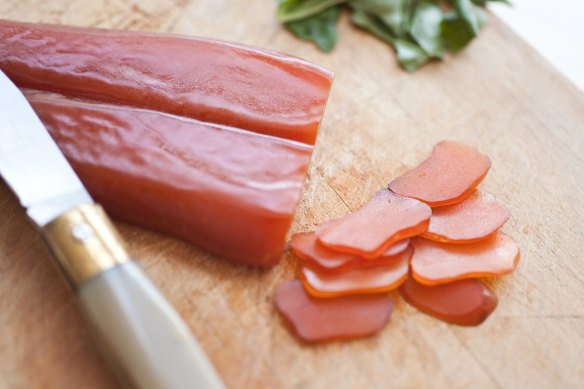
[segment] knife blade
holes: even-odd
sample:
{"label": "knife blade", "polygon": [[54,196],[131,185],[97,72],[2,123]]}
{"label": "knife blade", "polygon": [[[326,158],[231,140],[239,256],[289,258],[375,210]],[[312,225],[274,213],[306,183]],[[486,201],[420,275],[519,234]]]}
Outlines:
{"label": "knife blade", "polygon": [[93,202],[91,198],[70,166],[36,115],[25,98],[4,74],[0,72],[0,106],[2,110],[0,118],[0,171],[5,180],[15,193],[33,221],[41,227],[54,218],[77,205]]}
{"label": "knife blade", "polygon": [[220,388],[224,387],[214,368],[186,325],[138,265],[128,256],[121,239],[105,213],[93,200],[19,89],[0,70],[0,173],[38,228],[51,253],[76,291],[81,308],[93,330],[103,351],[124,383],[137,388]]}

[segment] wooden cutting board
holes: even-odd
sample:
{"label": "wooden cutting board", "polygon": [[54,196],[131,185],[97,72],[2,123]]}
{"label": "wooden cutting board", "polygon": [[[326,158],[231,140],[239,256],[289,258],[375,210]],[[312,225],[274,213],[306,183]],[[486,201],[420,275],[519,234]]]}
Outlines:
{"label": "wooden cutting board", "polygon": [[[397,305],[390,324],[377,336],[363,340],[312,346],[297,342],[273,308],[272,296],[276,283],[293,278],[295,258],[285,253],[280,265],[268,271],[232,265],[209,255],[188,244],[123,224],[118,224],[131,249],[195,332],[226,383],[233,388],[269,388],[458,387],[582,387],[584,383],[584,159],[584,96],[497,19],[492,18],[478,40],[457,57],[431,65],[412,75],[399,71],[392,51],[384,44],[350,26],[345,15],[340,25],[340,43],[330,56],[291,36],[274,19],[275,0],[226,1],[152,0],[81,1],[53,0],[4,0],[0,2],[0,17],[17,20],[188,34],[228,40],[278,50],[310,60],[336,71],[336,80],[292,231],[311,230],[318,223],[356,209],[392,178],[421,161],[439,139],[454,139],[474,144],[493,158],[493,168],[482,186],[510,205],[514,216],[503,229],[519,242],[523,256],[515,274],[489,282],[500,298],[499,308],[484,324],[476,328],[463,328],[444,324],[412,309],[393,293]],[[5,185],[0,182],[0,386],[11,388],[115,388],[115,380],[96,348],[76,306],[74,294],[62,280],[36,232]]]}

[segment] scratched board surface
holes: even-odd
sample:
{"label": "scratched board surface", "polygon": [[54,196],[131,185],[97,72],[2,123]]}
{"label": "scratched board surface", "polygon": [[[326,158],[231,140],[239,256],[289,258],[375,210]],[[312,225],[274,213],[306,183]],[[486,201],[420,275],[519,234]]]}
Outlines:
{"label": "scratched board surface", "polygon": [[[292,231],[310,230],[321,222],[359,208],[378,189],[424,158],[438,140],[451,139],[472,143],[491,156],[494,164],[482,187],[510,205],[513,217],[503,230],[518,240],[523,254],[515,274],[489,282],[501,300],[496,312],[479,328],[464,328],[447,325],[415,311],[392,293],[397,305],[389,325],[377,336],[363,340],[312,346],[297,342],[274,309],[272,295],[276,284],[294,277],[294,257],[285,253],[280,266],[264,271],[232,265],[177,240],[122,224],[118,225],[131,250],[192,328],[226,383],[233,388],[352,387],[582,387],[584,383],[584,206],[584,96],[499,21],[492,18],[482,35],[464,53],[410,75],[398,70],[392,50],[372,37],[351,27],[345,14],[340,23],[340,43],[332,55],[321,54],[309,44],[295,39],[274,20],[275,1],[104,0],[91,2],[59,0],[1,0],[0,17],[14,20],[186,34],[221,39],[274,49],[311,60],[336,72],[336,79]],[[112,388],[116,381],[97,350],[75,304],[74,294],[64,283],[36,233],[5,184],[0,183],[0,388]]]}

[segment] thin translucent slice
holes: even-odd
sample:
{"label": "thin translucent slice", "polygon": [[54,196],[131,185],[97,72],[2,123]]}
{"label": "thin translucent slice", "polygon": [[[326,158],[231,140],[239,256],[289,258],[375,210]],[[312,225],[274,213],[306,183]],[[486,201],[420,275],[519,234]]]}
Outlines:
{"label": "thin translucent slice", "polygon": [[493,291],[479,281],[474,279],[461,280],[446,284],[434,286],[429,286],[418,283],[410,276],[399,289],[400,295],[410,304],[422,312],[446,322],[463,326],[475,326],[481,324],[496,308],[498,301],[497,297]]}
{"label": "thin translucent slice", "polygon": [[459,142],[443,141],[434,146],[431,156],[418,166],[392,181],[389,185],[389,189],[398,194],[420,200],[433,207],[443,206],[459,202],[471,194],[486,175],[491,165],[491,159],[486,155],[481,153],[475,148]]}
{"label": "thin translucent slice", "polygon": [[398,195],[385,189],[380,191],[365,205],[355,212],[344,217],[321,224],[316,231],[319,242],[333,250],[350,253],[366,258],[375,258],[380,256],[392,245],[401,240],[423,233],[427,228],[431,214],[431,208],[419,201]]}
{"label": "thin translucent slice", "polygon": [[398,241],[389,247],[388,247],[381,257],[392,257],[404,251],[408,248],[410,243],[410,239],[409,238]]}
{"label": "thin translucent slice", "polygon": [[457,280],[468,278],[475,278],[487,276],[504,275],[510,273],[516,268],[519,258],[519,249],[516,243],[508,236],[499,232],[484,240],[474,243],[464,245],[456,244],[440,243],[421,238],[416,238],[412,240],[414,251],[411,261],[413,276],[417,281],[426,285],[433,285],[447,283]]}
{"label": "thin translucent slice", "polygon": [[394,256],[404,251],[409,246],[409,239],[402,240],[392,245],[379,257],[375,259],[365,259],[354,254],[344,253],[332,250],[319,243],[314,232],[302,232],[293,235],[290,242],[290,246],[296,255],[302,259],[307,261],[312,265],[324,271],[346,271],[351,269],[378,265],[394,261]]}
{"label": "thin translucent slice", "polygon": [[310,342],[356,338],[368,336],[380,331],[389,320],[393,306],[391,299],[387,294],[382,294],[362,296],[350,296],[328,299],[318,299],[311,296],[305,291],[300,281],[296,280],[278,285],[275,295],[275,303],[277,308],[284,316],[291,325],[298,337],[305,341]]}
{"label": "thin translucent slice", "polygon": [[305,265],[300,267],[299,276],[308,292],[315,297],[325,298],[359,294],[366,294],[387,292],[397,288],[407,279],[409,261],[411,257],[412,251],[411,247],[400,253],[395,256],[395,260],[391,263],[373,267],[359,268],[342,273],[333,273],[320,271]]}
{"label": "thin translucent slice", "polygon": [[501,202],[496,199],[494,195],[476,190],[468,197],[459,203],[434,209],[432,215],[428,229],[423,235],[425,238],[439,242],[454,243],[470,243],[485,239],[497,231],[510,217],[510,210]]}

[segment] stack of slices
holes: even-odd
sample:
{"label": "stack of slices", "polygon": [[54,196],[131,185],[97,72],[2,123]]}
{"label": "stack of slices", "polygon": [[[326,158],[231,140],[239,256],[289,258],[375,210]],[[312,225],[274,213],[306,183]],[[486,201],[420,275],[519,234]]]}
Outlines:
{"label": "stack of slices", "polygon": [[275,298],[277,307],[289,322],[297,335],[305,341],[317,341],[354,338],[373,334],[384,327],[392,312],[392,302],[387,292],[397,289],[407,302],[421,311],[449,323],[468,326],[481,324],[497,306],[496,294],[476,278],[508,274],[516,268],[519,256],[518,246],[511,238],[498,231],[511,215],[507,207],[492,195],[475,189],[487,174],[491,164],[489,157],[462,143],[443,141],[435,146],[431,156],[417,167],[392,181],[387,189],[380,190],[368,203],[352,214],[323,223],[313,232],[294,234],[289,245],[301,260],[298,270],[298,280],[278,285]]}

